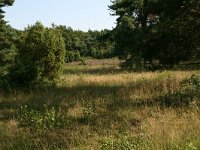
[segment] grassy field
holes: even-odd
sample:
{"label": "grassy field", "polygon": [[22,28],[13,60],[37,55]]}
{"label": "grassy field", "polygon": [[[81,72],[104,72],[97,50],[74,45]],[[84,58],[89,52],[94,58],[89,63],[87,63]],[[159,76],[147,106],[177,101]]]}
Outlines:
{"label": "grassy field", "polygon": [[67,64],[65,68],[65,72],[58,84],[46,87],[29,90],[17,91],[8,94],[1,92],[0,95],[0,149],[5,150],[21,150],[32,149],[65,150],[63,149],[80,150],[154,150],[200,150],[200,79],[197,77],[200,76],[200,70],[192,71],[168,71],[146,72],[133,72],[122,70],[118,67],[119,60],[113,59],[111,60],[86,60],[87,65],[78,65],[78,63]]}

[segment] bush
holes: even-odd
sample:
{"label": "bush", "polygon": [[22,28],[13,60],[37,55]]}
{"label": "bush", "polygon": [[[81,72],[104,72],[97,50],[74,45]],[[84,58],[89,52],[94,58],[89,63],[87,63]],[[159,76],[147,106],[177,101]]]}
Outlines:
{"label": "bush", "polygon": [[43,81],[52,81],[58,78],[59,78],[60,75],[62,71],[64,63],[65,49],[64,41],[61,35],[59,30],[54,28],[44,28],[44,27],[41,23],[37,22],[36,24],[26,29],[24,37],[22,40],[16,65],[10,70],[12,70],[10,75],[11,81],[19,86],[24,86],[31,85],[31,84]]}
{"label": "bush", "polygon": [[195,75],[194,76],[193,74],[189,80],[190,85],[192,85],[194,89],[198,90],[199,92],[200,88],[200,77]]}
{"label": "bush", "polygon": [[180,90],[173,93],[170,92],[170,91],[164,96],[160,102],[161,107],[162,106],[173,107],[188,106],[192,106],[199,107],[200,105],[200,100],[199,102],[200,94],[200,77],[196,76],[197,75],[192,75],[190,78],[184,81],[183,80],[182,86]]}

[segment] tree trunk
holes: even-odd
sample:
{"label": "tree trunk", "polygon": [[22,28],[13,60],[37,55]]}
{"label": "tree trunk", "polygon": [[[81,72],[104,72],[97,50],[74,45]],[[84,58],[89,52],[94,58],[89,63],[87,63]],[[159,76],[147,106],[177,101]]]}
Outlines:
{"label": "tree trunk", "polygon": [[142,28],[146,28],[147,26],[148,10],[148,0],[143,0],[143,4],[142,17],[142,23],[141,21]]}

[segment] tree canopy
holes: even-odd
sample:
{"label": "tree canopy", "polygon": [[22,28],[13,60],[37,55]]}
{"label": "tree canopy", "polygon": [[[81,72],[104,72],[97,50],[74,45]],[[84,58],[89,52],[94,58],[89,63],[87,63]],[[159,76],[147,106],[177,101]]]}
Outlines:
{"label": "tree canopy", "polygon": [[39,22],[36,23],[36,24],[27,28],[23,34],[21,42],[19,47],[18,54],[16,61],[16,63],[12,69],[11,73],[11,78],[12,82],[18,85],[24,85],[26,86],[32,84],[36,82],[47,81],[52,81],[59,78],[61,73],[62,73],[65,57],[65,47],[64,40],[59,30],[53,27],[51,28],[46,28]]}
{"label": "tree canopy", "polygon": [[14,1],[12,0],[0,0],[0,76],[1,76],[7,73],[7,69],[10,67],[13,62],[14,58],[16,54],[15,41],[17,37],[16,34],[15,30],[11,28],[11,27],[6,24],[6,21],[4,21],[4,13],[5,13],[2,8],[6,6],[10,6],[12,5]]}
{"label": "tree canopy", "polygon": [[115,49],[119,56],[128,60],[132,60],[131,63],[134,64],[134,62],[138,66],[144,66],[145,63],[150,63],[153,65],[159,64],[162,65],[167,65],[171,66],[178,63],[182,61],[187,61],[199,59],[200,35],[200,14],[200,1],[196,0],[187,0],[189,1],[181,0],[114,0],[109,8],[110,8],[114,15],[118,16],[117,21],[117,26],[114,31],[116,44],[115,45]]}

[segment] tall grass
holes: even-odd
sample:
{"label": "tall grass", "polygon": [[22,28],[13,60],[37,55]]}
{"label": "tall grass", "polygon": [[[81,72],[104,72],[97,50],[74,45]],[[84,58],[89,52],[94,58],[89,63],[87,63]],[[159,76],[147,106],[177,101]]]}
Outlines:
{"label": "tall grass", "polygon": [[117,66],[118,61],[114,60],[99,62],[93,60],[85,66],[81,66],[74,64],[70,65],[66,65],[65,74],[57,85],[24,91],[14,91],[8,94],[0,93],[0,149],[83,149],[117,149],[121,150],[136,149],[148,149],[152,150],[169,149],[182,149],[195,150],[200,149],[200,115],[199,111],[200,105],[200,96],[198,87],[194,83],[195,79],[190,77],[194,74],[199,77],[200,70],[192,71],[171,71],[143,72],[137,73],[124,70],[120,70]]}

